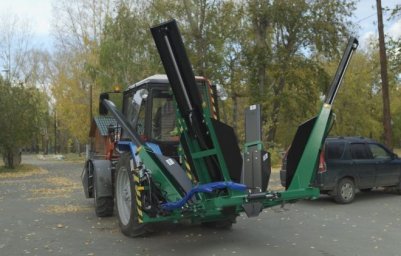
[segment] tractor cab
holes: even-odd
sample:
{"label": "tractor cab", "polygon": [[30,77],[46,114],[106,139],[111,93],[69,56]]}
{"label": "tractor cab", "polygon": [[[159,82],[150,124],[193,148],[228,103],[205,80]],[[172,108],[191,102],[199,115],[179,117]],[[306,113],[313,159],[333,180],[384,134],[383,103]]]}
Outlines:
{"label": "tractor cab", "polygon": [[[157,144],[160,148],[162,154],[169,157],[178,158],[179,132],[176,124],[177,118],[177,110],[170,84],[166,75],[153,75],[128,87],[123,93],[123,104],[122,109],[123,114],[143,141]],[[217,102],[218,96],[217,87],[211,84],[208,80],[203,77],[196,77],[196,81],[203,101],[203,106],[214,119],[219,119],[218,106]],[[121,138],[126,140],[129,136],[123,132]],[[219,87],[220,95],[225,96],[225,92]]]}

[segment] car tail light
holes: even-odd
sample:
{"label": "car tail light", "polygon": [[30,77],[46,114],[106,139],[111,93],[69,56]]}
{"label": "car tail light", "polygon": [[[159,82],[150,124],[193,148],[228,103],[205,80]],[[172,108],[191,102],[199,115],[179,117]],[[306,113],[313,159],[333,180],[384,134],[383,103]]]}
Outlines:
{"label": "car tail light", "polygon": [[282,170],[286,170],[287,168],[287,158],[289,150],[289,148],[285,153],[282,159]]}
{"label": "car tail light", "polygon": [[327,168],[326,163],[324,157],[324,151],[323,149],[320,153],[319,160],[319,164],[318,173],[322,173],[327,171]]}

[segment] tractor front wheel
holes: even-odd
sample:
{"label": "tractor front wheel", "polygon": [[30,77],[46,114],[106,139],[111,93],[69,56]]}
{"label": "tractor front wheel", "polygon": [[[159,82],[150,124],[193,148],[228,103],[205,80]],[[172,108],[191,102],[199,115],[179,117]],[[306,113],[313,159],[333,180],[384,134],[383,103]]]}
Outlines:
{"label": "tractor front wheel", "polygon": [[131,237],[135,237],[144,235],[151,231],[148,225],[141,223],[140,209],[136,208],[138,207],[136,200],[135,183],[133,179],[133,175],[130,164],[131,156],[128,152],[121,155],[121,156],[117,165],[117,174],[115,188],[115,196],[120,229],[124,235]]}

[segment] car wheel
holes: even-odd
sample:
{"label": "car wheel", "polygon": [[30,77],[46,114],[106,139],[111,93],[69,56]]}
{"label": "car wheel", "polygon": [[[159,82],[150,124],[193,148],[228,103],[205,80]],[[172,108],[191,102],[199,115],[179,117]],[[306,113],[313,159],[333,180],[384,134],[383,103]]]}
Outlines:
{"label": "car wheel", "polygon": [[133,179],[133,175],[131,171],[130,163],[131,155],[127,153],[121,154],[121,156],[117,166],[117,173],[115,191],[115,196],[120,229],[124,235],[131,237],[135,237],[144,235],[151,232],[149,224],[145,224],[141,222],[139,214],[138,207],[135,195],[135,183]]}
{"label": "car wheel", "polygon": [[397,187],[396,185],[396,193],[399,195],[401,195],[401,180],[398,185]]}
{"label": "car wheel", "polygon": [[350,203],[354,200],[355,196],[355,185],[353,181],[352,180],[348,178],[344,178],[339,181],[337,185],[336,193],[334,197],[334,198],[337,203],[345,204]]}

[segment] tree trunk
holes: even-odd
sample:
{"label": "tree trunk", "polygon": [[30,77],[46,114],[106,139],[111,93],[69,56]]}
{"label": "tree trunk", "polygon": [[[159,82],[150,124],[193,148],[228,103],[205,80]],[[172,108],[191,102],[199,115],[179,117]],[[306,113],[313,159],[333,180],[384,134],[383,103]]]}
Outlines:
{"label": "tree trunk", "polygon": [[[279,79],[278,85],[273,87],[273,89],[275,97],[273,100],[273,104],[272,111],[270,115],[271,121],[271,125],[269,130],[268,133],[267,141],[273,145],[274,145],[277,130],[278,122],[281,106],[281,102],[280,97],[276,97],[280,95],[281,95],[284,89],[286,81],[283,75]],[[284,67],[283,72],[284,74],[286,71]]]}
{"label": "tree trunk", "polygon": [[387,60],[385,44],[384,38],[383,23],[382,11],[381,0],[376,0],[377,6],[378,25],[379,39],[380,60],[381,70],[382,89],[383,107],[383,118],[384,136],[385,144],[390,148],[392,148],[392,136],[391,117],[390,106],[389,91],[389,87],[387,73]]}
{"label": "tree trunk", "polygon": [[48,155],[49,151],[48,153],[49,137],[47,131],[45,131],[45,133],[42,138],[42,150],[44,155]]}
{"label": "tree trunk", "polygon": [[[251,13],[252,28],[255,36],[254,56],[253,61],[254,70],[251,75],[253,78],[257,91],[253,92],[257,95],[251,95],[255,103],[259,103],[263,105],[262,103],[265,102],[265,95],[268,90],[266,89],[268,82],[268,75],[266,71],[268,66],[269,60],[269,55],[271,51],[268,41],[268,31],[272,26],[271,20],[268,14],[268,10],[270,7],[270,1],[249,1],[249,6]],[[267,115],[262,112],[261,120],[263,124],[267,124]]]}
{"label": "tree trunk", "polygon": [[276,134],[277,130],[279,113],[281,105],[279,101],[277,100],[275,100],[273,104],[273,107],[271,115],[271,123],[272,121],[269,131],[268,129],[267,141],[273,145],[274,145]]}
{"label": "tree trunk", "polygon": [[21,164],[21,154],[20,150],[16,149],[6,149],[3,153],[3,161],[6,168],[13,169],[19,165]]}
{"label": "tree trunk", "polygon": [[80,157],[81,155],[80,143],[78,139],[75,139],[75,151]]}
{"label": "tree trunk", "polygon": [[237,122],[238,122],[237,118],[238,114],[237,116],[238,110],[238,98],[236,94],[235,93],[232,95],[233,105],[233,113],[232,111],[233,119],[233,128],[236,134],[238,134],[238,130],[236,129],[238,129]]}

